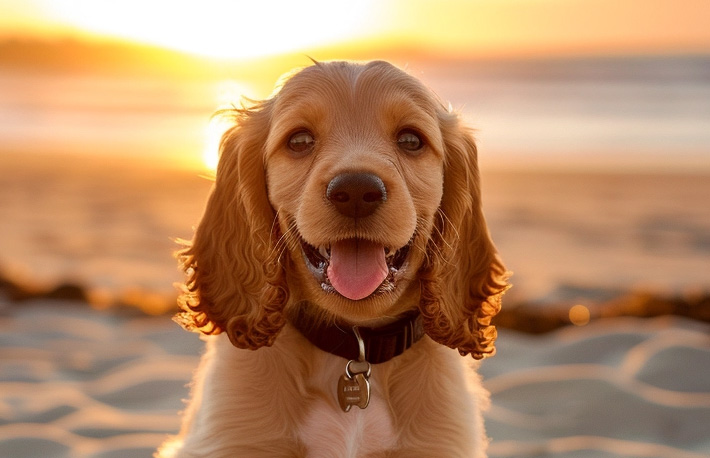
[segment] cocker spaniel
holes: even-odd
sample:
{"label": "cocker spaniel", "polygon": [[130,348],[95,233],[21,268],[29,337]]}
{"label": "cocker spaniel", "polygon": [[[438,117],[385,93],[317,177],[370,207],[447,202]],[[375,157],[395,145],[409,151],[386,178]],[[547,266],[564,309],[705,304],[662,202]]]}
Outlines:
{"label": "cocker spaniel", "polygon": [[164,443],[157,457],[483,457],[487,443],[481,413],[488,400],[472,361],[494,354],[496,332],[491,323],[507,285],[507,274],[490,239],[481,209],[476,147],[470,131],[420,81],[386,62],[360,64],[341,62],[317,63],[289,76],[271,98],[231,112],[236,124],[224,134],[215,184],[193,241],[180,254],[187,277],[179,320],[186,328],[204,332],[207,348],[195,377],[180,434]]}

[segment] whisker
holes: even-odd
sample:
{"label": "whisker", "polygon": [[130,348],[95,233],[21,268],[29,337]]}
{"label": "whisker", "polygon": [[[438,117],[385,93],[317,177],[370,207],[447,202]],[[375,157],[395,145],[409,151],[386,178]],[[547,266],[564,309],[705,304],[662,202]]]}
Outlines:
{"label": "whisker", "polygon": [[[445,226],[454,232],[454,240],[458,241],[461,239],[459,231],[453,223],[445,213],[440,209],[438,209],[437,214],[441,219]],[[437,228],[437,231],[441,237],[443,242],[445,243],[448,249],[453,249],[453,246],[449,243],[446,240],[443,233]]]}
{"label": "whisker", "polygon": [[432,239],[438,239],[443,246],[436,243],[430,243],[432,246],[431,253],[425,253],[427,261],[431,261],[430,256],[436,256],[443,265],[452,265],[452,260],[451,256],[447,256],[446,251],[450,252],[453,251],[454,247],[446,238],[440,226],[446,226],[454,231],[454,238],[458,241],[460,235],[447,216],[440,208],[437,213],[437,215],[444,224],[434,224],[432,231]]}
{"label": "whisker", "polygon": [[[289,245],[297,241],[297,233],[295,225],[290,224],[285,232],[280,234],[280,237],[275,242],[270,253],[269,254],[271,258],[275,258],[280,263]],[[278,212],[272,223],[272,233],[276,230],[281,230],[278,223],[279,219],[279,215]]]}

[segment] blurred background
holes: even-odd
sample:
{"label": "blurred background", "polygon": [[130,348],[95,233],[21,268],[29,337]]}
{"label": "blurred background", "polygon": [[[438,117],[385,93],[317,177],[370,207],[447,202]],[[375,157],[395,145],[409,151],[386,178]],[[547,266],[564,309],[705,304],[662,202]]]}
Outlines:
{"label": "blurred background", "polygon": [[218,109],[269,96],[280,75],[317,59],[389,60],[424,81],[476,128],[486,219],[501,256],[514,275],[496,324],[498,354],[479,366],[492,401],[485,418],[491,457],[616,458],[704,458],[710,449],[710,205],[710,0],[267,0],[201,1],[0,0],[0,457],[145,458],[180,426],[179,416],[203,343],[170,321],[181,276],[173,256],[178,239],[191,239],[211,186],[219,139],[226,126],[210,117]]}
{"label": "blurred background", "polygon": [[171,256],[175,238],[189,238],[202,210],[216,162],[216,145],[225,126],[210,118],[217,109],[240,104],[241,98],[267,98],[280,75],[313,59],[388,59],[420,78],[461,113],[477,131],[484,186],[484,205],[494,238],[515,279],[509,302],[593,306],[633,291],[671,295],[697,295],[707,290],[710,267],[710,218],[705,201],[710,192],[710,42],[710,3],[704,0],[513,0],[261,1],[141,2],[2,0],[0,10],[0,272],[17,296],[69,284],[77,287],[97,307],[126,302],[154,312],[174,309],[174,282],[181,280]]}

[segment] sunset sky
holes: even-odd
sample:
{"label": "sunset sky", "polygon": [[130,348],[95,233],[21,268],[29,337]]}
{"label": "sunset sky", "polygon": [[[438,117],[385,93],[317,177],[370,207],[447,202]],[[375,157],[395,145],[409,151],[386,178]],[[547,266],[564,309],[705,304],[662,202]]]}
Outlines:
{"label": "sunset sky", "polygon": [[421,50],[458,56],[472,56],[681,52],[710,52],[710,2],[706,0],[467,0],[360,0],[356,1],[310,0],[288,1],[263,0],[235,1],[205,0],[192,2],[125,0],[120,2],[87,0],[3,0],[0,4],[0,37],[23,36],[122,39],[161,46],[209,57],[232,58],[249,58],[337,45],[364,48],[373,46]]}
{"label": "sunset sky", "polygon": [[[708,138],[704,105],[706,85],[687,83],[703,77],[690,73],[706,64],[688,64],[690,59],[710,57],[710,0],[202,0],[198,1],[132,0],[0,0],[0,67],[14,69],[0,92],[0,115],[13,121],[0,136],[0,149],[107,152],[109,144],[118,154],[181,157],[194,164],[196,151],[203,149],[204,162],[213,169],[223,125],[209,123],[211,113],[244,98],[259,99],[269,96],[280,74],[319,59],[385,59],[412,71],[475,121],[483,147],[498,154],[498,162],[515,162],[521,157],[557,163],[561,151],[599,164],[602,150],[617,164],[621,150],[665,161],[683,151],[708,163]],[[489,65],[457,66],[463,60],[499,58],[510,63],[552,58],[573,62],[578,57],[617,56],[616,64],[589,72],[592,78],[609,72],[607,80],[548,81],[544,93],[533,78],[541,67],[507,67],[516,81],[505,86],[492,74],[476,73]],[[616,65],[633,55],[662,59],[653,64],[676,79],[674,85],[647,86],[648,78]],[[632,86],[619,86],[617,75],[636,75]],[[571,75],[587,75],[588,69],[567,68]]]}

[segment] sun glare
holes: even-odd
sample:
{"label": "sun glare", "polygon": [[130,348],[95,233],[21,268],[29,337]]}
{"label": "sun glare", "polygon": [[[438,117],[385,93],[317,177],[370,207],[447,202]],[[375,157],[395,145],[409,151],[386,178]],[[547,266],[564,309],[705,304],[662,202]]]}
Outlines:
{"label": "sun glare", "polygon": [[98,2],[93,0],[53,1],[48,5],[63,21],[90,33],[142,42],[215,58],[249,58],[287,52],[315,45],[325,45],[366,34],[368,21],[374,0],[342,2],[330,0],[310,0],[288,1],[269,0],[249,1],[206,0],[195,2],[128,0],[120,2]]}
{"label": "sun glare", "polygon": [[205,144],[202,157],[205,167],[212,172],[216,171],[219,160],[219,147],[222,135],[234,124],[224,117],[216,116],[210,120],[210,121],[205,128]]}
{"label": "sun glare", "polygon": [[[202,161],[205,167],[212,172],[216,171],[219,159],[219,147],[222,136],[226,130],[230,128],[233,124],[228,116],[217,114],[209,120],[204,129],[204,146],[202,154]],[[216,84],[215,89],[215,93],[216,111],[221,110],[239,107],[244,97],[253,97],[254,89],[244,83],[233,80],[224,80]]]}

